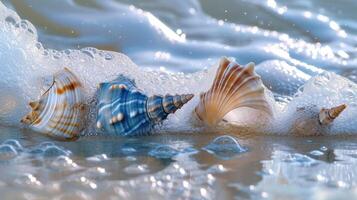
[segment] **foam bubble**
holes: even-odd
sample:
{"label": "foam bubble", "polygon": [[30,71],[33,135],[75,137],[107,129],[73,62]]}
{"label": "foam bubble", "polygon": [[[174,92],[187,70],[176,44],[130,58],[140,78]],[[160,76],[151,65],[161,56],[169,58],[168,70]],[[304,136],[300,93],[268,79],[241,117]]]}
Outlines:
{"label": "foam bubble", "polygon": [[233,137],[228,135],[223,135],[225,136],[220,136],[216,138],[209,144],[203,148],[203,149],[212,154],[216,155],[218,158],[226,160],[226,159],[230,159],[234,156],[238,154],[240,154],[247,151],[247,149],[246,148],[241,146],[237,140]]}
{"label": "foam bubble", "polygon": [[23,151],[23,148],[19,141],[18,141],[14,139],[8,139],[4,141],[3,144],[7,144],[10,145],[16,149],[16,151]]}
{"label": "foam bubble", "polygon": [[11,145],[7,144],[4,144],[0,145],[0,160],[9,160],[14,158],[17,157],[18,153],[15,148]]}
{"label": "foam bubble", "polygon": [[149,152],[149,155],[154,157],[164,159],[171,158],[179,154],[179,151],[176,149],[170,146],[166,145],[160,145],[156,147]]}
{"label": "foam bubble", "polygon": [[63,149],[57,146],[49,146],[43,149],[43,156],[46,157],[54,157],[63,156],[67,156],[71,154],[72,153],[68,150]]}

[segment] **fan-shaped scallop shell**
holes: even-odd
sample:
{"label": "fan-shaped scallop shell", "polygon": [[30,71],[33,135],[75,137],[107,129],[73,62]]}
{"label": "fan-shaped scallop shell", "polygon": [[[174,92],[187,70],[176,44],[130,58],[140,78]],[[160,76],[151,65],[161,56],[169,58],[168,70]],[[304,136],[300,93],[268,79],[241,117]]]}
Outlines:
{"label": "fan-shaped scallop shell", "polygon": [[195,109],[195,112],[198,118],[206,124],[212,126],[218,124],[224,117],[229,112],[237,108],[246,107],[256,109],[264,112],[271,116],[273,115],[272,108],[266,97],[265,88],[259,75],[254,72],[254,64],[250,62],[247,66],[243,67],[236,63],[230,61],[226,58],[221,58],[218,69],[213,83],[211,87],[208,91],[201,94],[199,103]]}
{"label": "fan-shaped scallop shell", "polygon": [[55,137],[59,139],[73,139],[78,138],[81,130],[81,122],[84,110],[83,109],[83,97],[81,84],[75,75],[66,68],[55,75],[54,76],[52,86],[41,96],[39,101],[31,102],[29,104],[32,109],[30,113],[23,117],[21,122],[27,124],[32,130],[43,133],[47,135]]}
{"label": "fan-shaped scallop shell", "polygon": [[121,75],[119,78],[111,82],[103,83],[99,84],[98,100],[99,98],[98,110],[97,128],[105,134],[114,135],[130,136],[137,135],[145,135],[149,134],[152,127],[166,119],[169,114],[174,112],[182,107],[186,103],[193,98],[193,94],[181,95],[168,95],[162,96],[156,95],[149,97],[137,89],[135,82]]}

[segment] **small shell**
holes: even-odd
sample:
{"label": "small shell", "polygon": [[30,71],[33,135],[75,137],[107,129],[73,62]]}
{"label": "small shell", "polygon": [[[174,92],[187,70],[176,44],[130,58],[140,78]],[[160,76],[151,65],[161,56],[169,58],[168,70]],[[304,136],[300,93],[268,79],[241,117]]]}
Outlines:
{"label": "small shell", "polygon": [[333,125],[333,121],[344,111],[347,106],[343,103],[342,105],[327,109],[325,108],[319,109],[318,105],[311,105],[302,107],[298,107],[295,112],[293,118],[293,124],[290,131],[291,134],[302,136],[314,136],[323,135],[328,133],[330,126]]}
{"label": "small shell", "polygon": [[319,114],[319,122],[323,125],[327,125],[333,122],[333,120],[339,116],[343,111],[347,107],[346,104],[342,104],[342,105],[334,107],[329,109],[324,109],[326,108],[321,109],[320,113]]}
{"label": "small shell", "polygon": [[149,134],[152,127],[166,119],[169,114],[174,112],[182,107],[186,103],[193,98],[193,94],[183,95],[173,95],[160,96],[156,95],[148,97],[136,88],[136,86],[134,82],[123,76],[119,76],[119,78],[111,82],[105,83],[101,83],[99,86],[98,99],[99,99],[98,108],[97,128],[102,132],[106,134],[113,135],[131,136],[136,135],[145,135]]}
{"label": "small shell", "polygon": [[272,107],[268,101],[266,96],[265,89],[260,77],[254,71],[254,64],[251,63],[244,67],[242,67],[236,63],[230,61],[226,58],[222,58],[213,83],[210,89],[206,92],[201,94],[199,103],[195,109],[195,113],[200,120],[209,126],[213,126],[217,124],[231,111],[237,108],[241,108],[245,107],[255,109],[266,113],[271,117],[273,114]]}
{"label": "small shell", "polygon": [[28,125],[33,130],[60,139],[65,139],[65,140],[78,138],[82,127],[81,120],[84,111],[83,108],[83,97],[81,84],[75,75],[66,68],[54,76],[54,80],[52,85],[41,97],[39,101],[31,102],[29,104],[32,109],[30,113],[24,116],[21,122]]}

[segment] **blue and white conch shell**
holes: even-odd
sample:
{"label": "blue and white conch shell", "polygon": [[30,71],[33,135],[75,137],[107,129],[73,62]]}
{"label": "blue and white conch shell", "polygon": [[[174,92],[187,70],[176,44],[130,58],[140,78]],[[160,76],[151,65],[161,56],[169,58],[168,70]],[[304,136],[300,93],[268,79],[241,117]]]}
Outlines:
{"label": "blue and white conch shell", "polygon": [[82,127],[82,122],[84,110],[82,86],[76,76],[66,68],[54,75],[52,86],[42,95],[39,101],[30,102],[29,104],[32,109],[30,113],[23,117],[21,122],[28,125],[33,130],[59,139],[72,140],[79,137]]}
{"label": "blue and white conch shell", "polygon": [[126,136],[141,135],[149,135],[152,127],[166,119],[169,114],[174,112],[182,107],[186,103],[193,98],[193,94],[181,95],[168,95],[162,96],[154,95],[150,97],[139,91],[133,81],[123,76],[118,76],[120,77],[111,82],[103,83],[99,85],[98,97],[99,101],[98,104],[97,129],[105,134]]}
{"label": "blue and white conch shell", "polygon": [[244,120],[249,122],[254,120],[247,119],[253,115],[253,113],[257,114],[255,118],[259,120],[264,117],[268,119],[273,117],[274,100],[267,94],[267,90],[263,84],[261,78],[254,71],[254,64],[250,63],[243,67],[236,63],[231,61],[226,58],[221,58],[214,81],[211,87],[208,91],[201,94],[199,103],[194,110],[194,114],[200,121],[209,126],[214,126],[223,120],[231,122],[232,121],[239,121]]}

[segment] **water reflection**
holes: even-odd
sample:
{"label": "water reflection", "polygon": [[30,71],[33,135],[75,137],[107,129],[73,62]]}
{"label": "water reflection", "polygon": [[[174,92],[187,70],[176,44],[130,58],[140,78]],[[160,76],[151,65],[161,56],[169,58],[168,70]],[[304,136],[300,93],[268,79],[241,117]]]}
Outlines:
{"label": "water reflection", "polygon": [[[215,197],[216,189],[216,180],[215,175],[228,171],[222,164],[212,165],[205,169],[192,156],[200,152],[192,147],[192,140],[173,136],[167,137],[112,138],[85,138],[75,142],[48,142],[46,138],[34,134],[33,142],[24,144],[24,140],[20,138],[5,140],[6,136],[0,136],[0,157],[2,161],[0,165],[2,169],[0,173],[0,193],[6,192],[6,199],[32,198],[37,199],[43,198],[74,199],[121,198],[139,199],[144,195],[152,199],[163,199],[179,197],[188,198],[211,199]],[[20,194],[16,192],[19,188],[24,192]],[[8,129],[16,132],[16,129]]]}
{"label": "water reflection", "polygon": [[[314,159],[310,156],[298,153],[292,153],[287,151],[275,150],[272,155],[270,160],[266,160],[262,161],[262,179],[258,184],[247,187],[243,187],[237,186],[241,189],[244,190],[256,198],[273,199],[298,199],[304,196],[304,199],[339,199],[345,196],[349,199],[357,197],[356,177],[357,173],[356,167],[357,161],[356,157],[357,149],[352,150],[344,149],[336,149],[332,150],[327,150],[323,152],[315,149],[312,154],[319,157],[319,160]],[[336,161],[331,161],[331,154],[336,156]]]}
{"label": "water reflection", "polygon": [[[138,199],[144,195],[149,198],[158,199],[176,198],[180,197],[204,199],[231,198],[235,196],[239,198],[298,199],[304,194],[314,199],[324,199],[325,195],[336,196],[356,197],[356,182],[357,147],[354,142],[356,138],[322,137],[303,138],[297,137],[267,136],[241,137],[206,133],[198,134],[165,134],[157,136],[130,138],[112,138],[94,137],[82,138],[76,142],[66,142],[48,141],[48,138],[29,132],[22,132],[17,129],[2,128],[3,133],[0,137],[0,156],[1,160],[0,165],[0,192],[6,192],[5,198],[28,198],[27,195],[37,198],[50,198],[69,199],[73,198],[88,199],[107,198],[114,197]],[[26,192],[20,194],[16,192],[20,189]]]}

